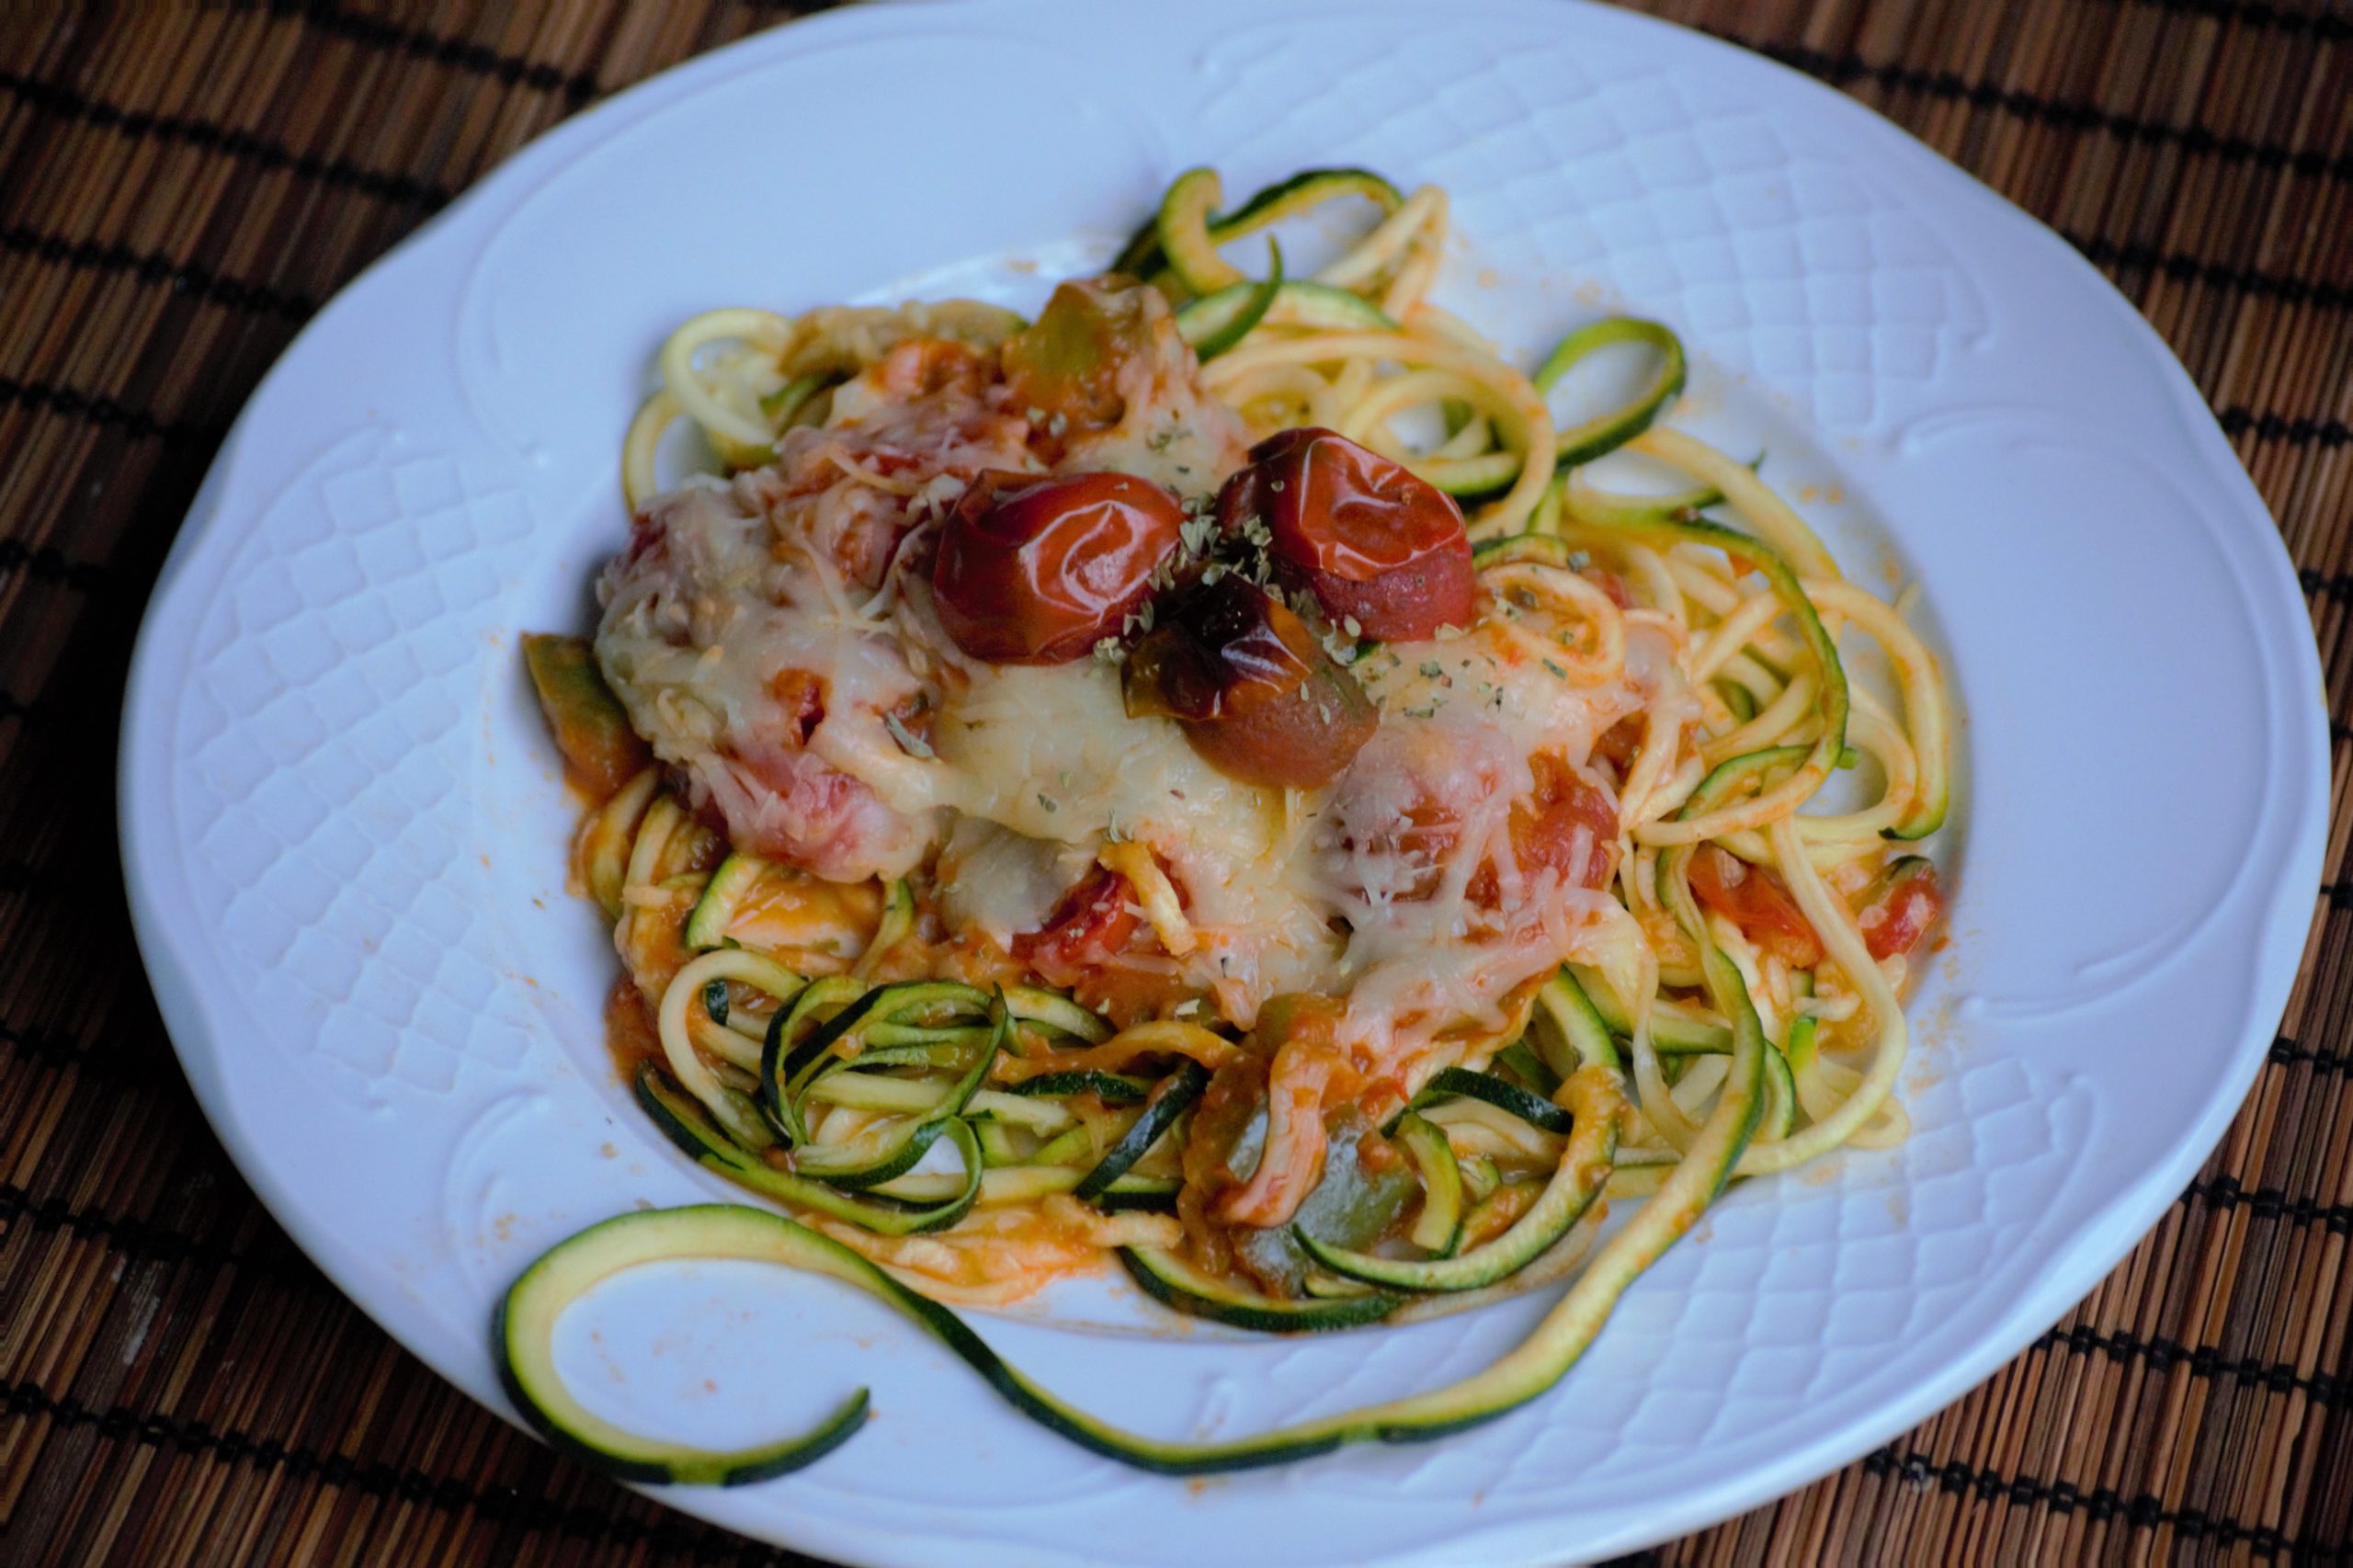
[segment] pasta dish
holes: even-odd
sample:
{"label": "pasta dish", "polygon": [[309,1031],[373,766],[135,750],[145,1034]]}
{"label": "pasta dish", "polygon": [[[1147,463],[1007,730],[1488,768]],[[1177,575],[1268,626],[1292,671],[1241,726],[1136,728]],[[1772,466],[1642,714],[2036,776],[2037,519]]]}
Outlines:
{"label": "pasta dish", "polygon": [[[1033,321],[977,301],[704,313],[676,330],[621,453],[630,535],[600,577],[595,636],[528,638],[527,663],[577,793],[576,883],[610,921],[620,965],[607,1027],[636,1099],[670,1141],[764,1203],[631,1214],[562,1244],[517,1284],[500,1327],[510,1385],[543,1426],[631,1475],[740,1481],[805,1464],[854,1430],[857,1410],[770,1449],[717,1455],[621,1434],[564,1395],[544,1344],[555,1312],[613,1267],[671,1255],[767,1256],[859,1282],[936,1332],[1027,1413],[1131,1463],[1196,1471],[1454,1429],[1536,1395],[1574,1361],[1627,1286],[1728,1184],[1903,1137],[1904,996],[1927,954],[1945,894],[1919,844],[1947,814],[1951,717],[1937,661],[1893,603],[1855,583],[1754,465],[1663,423],[1685,385],[1684,346],[1661,324],[1621,315],[1577,326],[1529,373],[1429,297],[1449,232],[1447,196],[1354,170],[1311,170],[1225,210],[1218,175],[1186,173],[1108,270],[1061,283]],[[1372,1411],[1228,1444],[1157,1444],[1073,1411],[997,1359],[944,1303],[999,1303],[1109,1266],[1174,1309],[1270,1332],[1399,1322],[1569,1280],[1532,1339],[1469,1382]],[[1327,264],[1294,278],[1269,234],[1368,214]],[[1597,358],[1643,368],[1631,398],[1563,416]],[[664,486],[665,454],[691,436],[715,471]]]}

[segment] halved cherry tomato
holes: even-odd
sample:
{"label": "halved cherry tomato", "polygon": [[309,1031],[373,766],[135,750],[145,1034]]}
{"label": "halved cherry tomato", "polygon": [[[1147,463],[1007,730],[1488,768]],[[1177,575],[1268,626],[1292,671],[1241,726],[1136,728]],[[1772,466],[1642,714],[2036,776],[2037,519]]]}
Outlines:
{"label": "halved cherry tomato", "polygon": [[1823,961],[1824,950],[1820,939],[1779,874],[1769,869],[1751,866],[1714,844],[1703,846],[1689,860],[1690,888],[1699,900],[1732,921],[1753,942],[1794,967],[1810,968]]}
{"label": "halved cherry tomato", "polygon": [[975,658],[1007,664],[1056,664],[1086,656],[1099,639],[1116,634],[1149,595],[1152,573],[1178,545],[1186,514],[1173,494],[1146,481],[1119,473],[1090,473],[1049,479],[990,470],[978,476],[941,529],[932,579],[939,621],[960,648]]}
{"label": "halved cherry tomato", "polygon": [[1469,626],[1472,616],[1474,587],[1472,550],[1461,512],[1449,497],[1404,468],[1325,428],[1303,427],[1279,433],[1252,449],[1250,464],[1231,477],[1219,496],[1222,526],[1239,531],[1253,516],[1265,520],[1279,575],[1313,592],[1336,625],[1353,620],[1364,635],[1386,641],[1429,638],[1443,625]]}
{"label": "halved cherry tomato", "polygon": [[1907,856],[1894,861],[1878,881],[1857,918],[1871,958],[1878,960],[1910,952],[1942,915],[1944,902],[1935,867],[1924,858]]}
{"label": "halved cherry tomato", "polygon": [[[1513,860],[1522,879],[1550,870],[1563,887],[1598,888],[1606,885],[1617,867],[1619,813],[1610,798],[1571,769],[1555,755],[1546,754],[1532,759],[1537,789],[1527,798],[1515,803],[1507,823]],[[1450,846],[1457,834],[1453,823],[1427,825],[1408,812],[1413,825],[1399,836],[1401,845],[1416,848],[1427,843],[1433,861]],[[1500,879],[1493,865],[1482,865],[1468,887],[1470,899],[1483,908],[1495,908],[1502,900]]]}
{"label": "halved cherry tomato", "polygon": [[1070,987],[1126,947],[1142,922],[1131,888],[1124,877],[1098,868],[1066,893],[1042,928],[1016,936],[1012,944],[1013,954],[1052,985]]}
{"label": "halved cherry tomato", "polygon": [[1309,789],[1325,785],[1346,768],[1378,726],[1378,713],[1353,676],[1329,655],[1302,620],[1273,597],[1237,574],[1201,582],[1162,604],[1159,624],[1136,645],[1126,663],[1125,695],[1131,716],[1164,715],[1176,720],[1198,753],[1216,769],[1245,783]]}
{"label": "halved cherry tomato", "polygon": [[1550,754],[1536,759],[1539,790],[1532,801],[1515,809],[1508,824],[1515,857],[1524,876],[1550,869],[1568,886],[1597,889],[1607,883],[1615,868],[1620,821],[1616,803]]}

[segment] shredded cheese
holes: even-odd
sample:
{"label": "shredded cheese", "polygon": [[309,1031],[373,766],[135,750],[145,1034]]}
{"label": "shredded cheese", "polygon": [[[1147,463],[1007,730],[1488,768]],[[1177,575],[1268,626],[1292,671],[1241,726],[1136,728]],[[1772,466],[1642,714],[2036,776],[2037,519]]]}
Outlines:
{"label": "shredded cheese", "polygon": [[[1006,948],[1041,925],[1097,863],[1127,880],[1154,943],[1115,960],[1212,1003],[1225,1022],[1247,1028],[1270,996],[1307,991],[1347,999],[1341,1047],[1372,1071],[1426,1055],[1441,1030],[1500,1029],[1528,983],[1572,957],[1599,962],[1626,917],[1608,893],[1563,885],[1554,869],[1522,868],[1513,829],[1539,791],[1539,762],[1585,776],[1597,736],[1645,710],[1662,730],[1696,710],[1677,672],[1678,629],[1620,620],[1598,589],[1486,597],[1477,623],[1435,641],[1378,646],[1352,667],[1382,715],[1374,738],[1328,789],[1288,793],[1235,783],[1205,763],[1172,722],[1127,715],[1118,665],[1093,658],[1036,667],[970,662],[939,628],[922,569],[933,521],[981,468],[1036,470],[1029,421],[1007,408],[967,353],[899,337],[834,395],[825,424],[786,431],[775,464],[731,483],[690,485],[648,503],[632,550],[606,573],[598,656],[634,722],[738,843],[840,881],[929,870],[949,931]],[[1065,469],[1124,468],[1195,494],[1211,493],[1242,457],[1238,426],[1205,392],[1170,327],[1170,345],[1120,367],[1124,415],[1060,457]]]}

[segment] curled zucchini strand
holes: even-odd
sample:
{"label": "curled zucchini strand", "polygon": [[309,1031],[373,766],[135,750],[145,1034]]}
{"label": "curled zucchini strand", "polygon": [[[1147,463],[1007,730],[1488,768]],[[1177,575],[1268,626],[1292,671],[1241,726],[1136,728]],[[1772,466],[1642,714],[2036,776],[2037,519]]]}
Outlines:
{"label": "curled zucchini strand", "polygon": [[[1664,323],[1618,315],[1575,327],[1526,376],[1468,324],[1429,301],[1450,217],[1442,190],[1403,191],[1366,170],[1310,170],[1226,210],[1215,169],[1181,174],[1118,263],[1165,291],[1205,385],[1256,428],[1324,424],[1407,466],[1465,509],[1482,591],[1512,608],[1505,635],[1565,679],[1601,685],[1664,644],[1686,680],[1639,712],[1641,735],[1609,753],[1619,807],[1618,908],[1604,906],[1588,959],[1515,992],[1502,1034],[1449,1050],[1388,1127],[1420,1197],[1345,1246],[1303,1220],[1267,1233],[1300,1268],[1261,1290],[1177,1251],[1183,1143],[1213,1080],[1255,1046],[1173,1017],[1120,1028],[1064,994],[1013,984],[993,994],[952,981],[894,981],[924,928],[906,882],[889,883],[872,937],[815,949],[817,980],[733,943],[727,916],[746,867],[643,770],[584,823],[574,857],[648,1005],[657,1054],[636,1070],[640,1104],[696,1164],[801,1218],[725,1205],[622,1217],[551,1250],[508,1293],[497,1331],[510,1392],[541,1427],[637,1479],[735,1483],[807,1464],[851,1435],[866,1409],[860,1390],[807,1433],[728,1453],[642,1440],[593,1417],[563,1391],[551,1351],[555,1316],[600,1278],[664,1257],[743,1256],[818,1270],[864,1289],[935,1335],[1025,1414],[1088,1449],[1149,1470],[1187,1475],[1282,1462],[1358,1441],[1415,1441],[1486,1420],[1540,1394],[1577,1361],[1622,1293],[1733,1179],[1788,1169],[1836,1146],[1885,1147],[1907,1127],[1893,1089],[1906,1051],[1902,958],[1875,960],[1846,889],[1893,890],[1924,861],[1881,869],[1887,844],[1934,833],[1949,808],[1953,716],[1936,659],[1905,614],[1847,581],[1810,526],[1744,461],[1665,424],[1689,374],[1682,340]],[[1079,1227],[1166,1305],[1273,1333],[1329,1330],[1427,1315],[1580,1272],[1525,1343],[1453,1386],[1229,1442],[1168,1443],[1118,1429],[1039,1388],[908,1279],[1008,1221],[1005,1206],[1031,1205]],[[896,312],[707,312],[674,333],[622,449],[622,488],[633,509],[653,494],[665,432],[689,418],[731,468],[766,461],[794,426],[825,421],[837,387],[909,334],[1001,341],[1008,317],[968,302]],[[1375,219],[1313,278],[1291,278],[1270,234],[1267,275],[1250,278],[1222,249],[1340,198],[1370,201]],[[1200,940],[1180,894],[1142,846],[1112,845],[1101,858],[1131,883],[1163,948],[1182,958]],[[1608,349],[1641,350],[1648,369],[1629,397],[1569,418],[1570,376]],[[1733,919],[1726,889],[1752,873],[1775,879],[1821,952]],[[1654,495],[1607,489],[1587,468],[1624,451],[1680,475]],[[1896,697],[1850,684],[1839,639],[1883,652]],[[1306,1143],[1270,1114],[1245,1197]],[[1866,803],[1801,813],[1843,769],[1859,769]],[[1599,1223],[1610,1197],[1647,1199],[1612,1236]]]}

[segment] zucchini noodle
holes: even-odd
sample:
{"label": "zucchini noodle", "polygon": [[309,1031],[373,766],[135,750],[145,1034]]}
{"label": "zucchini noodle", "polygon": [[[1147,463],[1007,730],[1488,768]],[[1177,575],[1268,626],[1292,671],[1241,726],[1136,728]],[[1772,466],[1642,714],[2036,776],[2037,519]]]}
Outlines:
{"label": "zucchini noodle", "polygon": [[[1910,1039],[1902,1003],[1944,903],[1931,866],[1909,847],[1947,820],[1955,716],[1938,658],[1894,604],[1859,586],[1759,469],[1670,424],[1688,363],[1670,326],[1629,315],[1586,323],[1525,369],[1428,297],[1449,243],[1448,197],[1353,169],[1307,171],[1230,210],[1214,170],[1183,174],[1119,257],[1214,417],[1252,440],[1318,426],[1404,469],[1461,506],[1475,627],[1444,626],[1410,657],[1425,687],[1504,715],[1531,687],[1477,678],[1477,662],[1553,676],[1543,700],[1616,701],[1577,754],[1513,756],[1469,814],[1384,803],[1399,852],[1372,903],[1533,909],[1510,940],[1563,943],[1487,994],[1454,971],[1368,1029],[1341,994],[1250,994],[1222,966],[1247,928],[1158,844],[1121,829],[1053,839],[1073,814],[1040,788],[1034,840],[1063,854],[1053,928],[1118,932],[1104,949],[1051,949],[1041,925],[979,941],[955,924],[954,839],[870,881],[837,881],[732,840],[675,768],[652,766],[612,692],[533,675],[575,778],[604,777],[573,841],[576,885],[609,919],[624,974],[610,1007],[616,1047],[646,1114],[689,1158],[794,1218],[682,1210],[675,1250],[635,1219],[518,1294],[657,1256],[762,1256],[822,1270],[867,1290],[937,1335],[1030,1416],[1127,1462],[1187,1473],[1292,1459],[1350,1440],[1428,1436],[1509,1409],[1566,1371],[1631,1282],[1731,1181],[1784,1172],[1841,1148],[1887,1148],[1909,1127],[1893,1093]],[[1176,1309],[1272,1332],[1410,1321],[1571,1280],[1528,1342],[1465,1383],[1369,1411],[1229,1444],[1164,1444],[1117,1432],[1033,1388],[936,1301],[995,1304],[1112,1260]],[[676,329],[620,451],[630,508],[658,505],[656,451],[681,419],[750,488],[889,398],[1073,351],[996,308],[960,301],[889,312],[711,310]],[[858,489],[855,515],[954,502],[966,482],[911,460],[862,464],[829,449],[820,480]],[[877,717],[889,744],[856,778],[918,803],[947,767],[921,702]],[[735,1480],[806,1462],[847,1435],[848,1405],[817,1434],[745,1455],[646,1459],[631,1475]],[[1371,223],[1311,278],[1287,276],[1267,228],[1349,201],[1372,207]],[[1285,785],[1247,802],[1272,858],[1303,854],[1335,836],[1331,802]],[[1230,455],[1188,500],[1179,572],[1233,571],[1211,540],[1263,527],[1212,511]],[[883,639],[921,523],[833,617]],[[1577,368],[1603,350],[1643,355],[1647,371],[1623,403],[1567,413]],[[1038,472],[1060,460],[1063,414],[995,404],[955,437],[1015,426]],[[1374,687],[1385,645],[1336,610],[1315,627],[1336,663]],[[1619,450],[1674,475],[1660,494],[1614,491],[1587,470]],[[511,1349],[534,1418],[563,1430],[539,1348]],[[1086,392],[1131,424],[1145,382],[1121,369]],[[1412,958],[1349,944],[1338,990]],[[650,1452],[581,1419],[617,1465]],[[1016,882],[1035,864],[999,859],[972,876]],[[1428,696],[1390,698],[1417,720],[1438,711]],[[562,1307],[515,1299],[534,1326]],[[1265,245],[1267,277],[1231,258]],[[991,722],[1040,723],[1016,703]]]}

